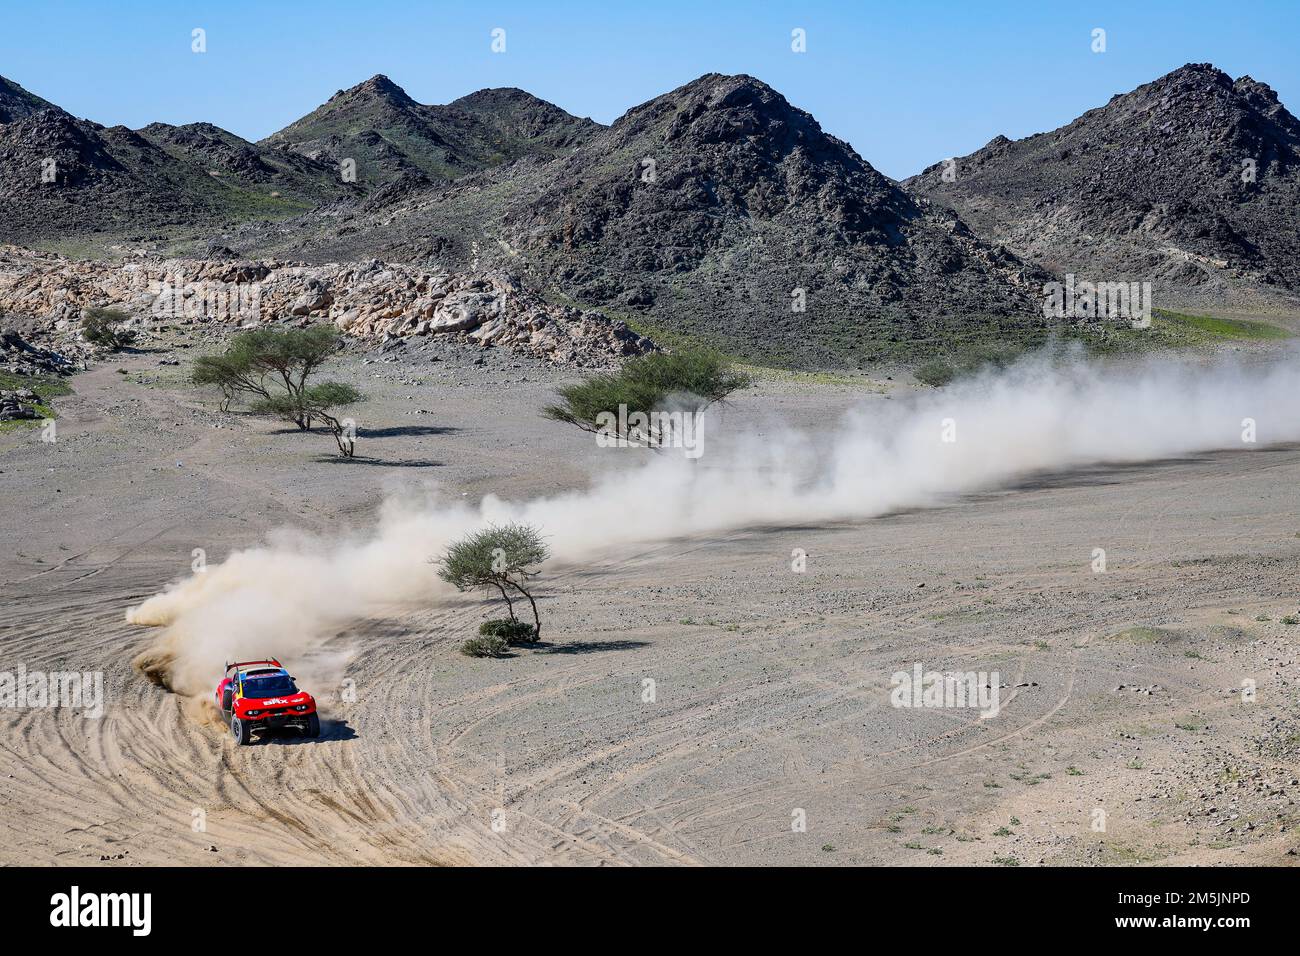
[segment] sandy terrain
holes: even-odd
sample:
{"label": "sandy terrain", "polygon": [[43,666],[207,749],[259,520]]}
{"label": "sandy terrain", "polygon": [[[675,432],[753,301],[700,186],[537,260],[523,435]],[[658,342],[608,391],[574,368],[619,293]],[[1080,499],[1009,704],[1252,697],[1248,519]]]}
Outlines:
{"label": "sandy terrain", "polygon": [[[129,662],[155,635],[125,622],[124,611],[188,572],[195,547],[215,562],[285,524],[329,533],[368,525],[385,496],[433,480],[472,500],[488,492],[525,495],[584,484],[593,455],[590,437],[534,417],[557,373],[500,354],[478,367],[473,352],[440,361],[352,352],[340,370],[370,392],[360,461],[337,463],[329,436],[286,434],[267,424],[229,415],[177,383],[183,369],[157,364],[179,350],[126,356],[76,377],[52,446],[32,432],[0,434],[3,616],[0,620],[0,668],[104,670],[108,707],[100,721],[65,710],[0,710],[0,862],[213,865],[295,863],[851,864],[1292,863],[1300,840],[1300,629],[1281,620],[1300,611],[1300,447],[1287,446],[1045,476],[936,508],[829,526],[749,530],[634,549],[591,567],[545,575],[541,602],[550,645],[500,660],[467,659],[455,650],[490,610],[473,598],[360,623],[332,640],[355,653],[347,672],[357,700],[343,701],[337,687],[313,686],[329,722],[323,739],[235,747],[225,729],[191,720],[177,697],[143,680]],[[968,711],[891,708],[889,676],[915,663],[1001,673],[1003,712],[987,721]],[[768,382],[736,402],[729,414],[759,423],[773,413],[810,427],[873,390],[813,382]],[[1092,573],[1095,546],[1107,548],[1109,571]],[[791,571],[792,550],[807,551],[806,573]],[[1242,702],[1242,680],[1257,681],[1256,700]]]}

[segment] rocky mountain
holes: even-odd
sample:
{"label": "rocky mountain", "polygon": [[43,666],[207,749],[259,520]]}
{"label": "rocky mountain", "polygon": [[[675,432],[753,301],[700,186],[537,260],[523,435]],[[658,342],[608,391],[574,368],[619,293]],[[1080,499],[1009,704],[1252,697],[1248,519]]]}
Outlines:
{"label": "rocky mountain", "polygon": [[[421,105],[382,75],[337,94],[312,114],[256,144],[208,124],[108,128],[74,117],[7,81],[0,82],[0,240],[76,248],[89,237],[155,253],[229,249],[244,257],[322,264],[382,259],[428,273],[511,275],[551,303],[615,314],[669,342],[676,333],[701,338],[742,357],[779,364],[830,366],[912,358],[977,342],[1034,340],[1049,330],[1042,314],[1044,284],[1066,270],[1100,281],[1152,279],[1157,306],[1182,305],[1187,298],[1247,299],[1300,293],[1300,238],[1293,215],[1300,199],[1300,125],[1269,88],[1245,76],[1235,81],[1209,65],[1189,65],[1085,115],[1064,128],[1013,142],[1001,137],[971,156],[934,166],[900,187],[771,88],[753,77],[709,74],[630,110],[608,127],[575,117],[518,89],[483,90],[442,106]],[[356,183],[339,174],[346,158],[356,160]]]}
{"label": "rocky mountain", "polygon": [[905,183],[911,189],[951,206],[979,233],[1048,268],[1102,281],[1151,279],[1158,304],[1209,299],[1249,299],[1261,290],[1300,293],[1300,236],[1296,212],[1300,205],[1300,123],[1280,102],[1273,89],[1244,75],[1236,80],[1209,64],[1189,64],[1087,113],[1060,129],[1013,141],[1000,136],[980,150],[951,164],[938,163]]}
{"label": "rocky mountain", "polygon": [[315,111],[262,141],[261,146],[290,150],[338,168],[345,158],[355,160],[357,182],[368,190],[401,179],[445,181],[529,155],[556,156],[586,141],[602,127],[590,120],[574,117],[557,107],[519,89],[490,89],[476,92],[445,105],[420,105],[386,76],[379,75],[335,95]]}
{"label": "rocky mountain", "polygon": [[1039,323],[1042,276],[1010,254],[980,240],[951,212],[905,192],[769,86],[751,77],[710,74],[638,107],[551,160],[535,154],[509,166],[371,200],[327,223],[309,216],[293,225],[286,254],[325,259],[371,254],[398,259],[483,263],[510,269],[551,293],[583,304],[646,313],[657,327],[702,337],[748,357],[782,362],[832,364],[908,355],[975,328],[993,334]]}
{"label": "rocky mountain", "polygon": [[197,123],[180,126],[154,123],[139,130],[140,135],[181,162],[203,170],[211,177],[227,184],[263,192],[270,198],[282,198],[301,205],[314,205],[323,201],[355,195],[357,191],[342,185],[337,169],[292,151],[269,148],[254,144],[209,123]]}
{"label": "rocky mountain", "polygon": [[45,110],[61,112],[58,107],[31,93],[4,77],[0,77],[0,124],[7,124],[26,116]]}
{"label": "rocky mountain", "polygon": [[0,79],[0,220],[3,240],[29,243],[62,242],[99,235],[133,239],[164,238],[188,231],[195,234],[255,219],[283,218],[357,191],[339,180],[335,169],[299,155],[260,147],[207,123],[175,128],[158,123],[136,132],[121,126],[109,127],[74,117],[7,80]]}

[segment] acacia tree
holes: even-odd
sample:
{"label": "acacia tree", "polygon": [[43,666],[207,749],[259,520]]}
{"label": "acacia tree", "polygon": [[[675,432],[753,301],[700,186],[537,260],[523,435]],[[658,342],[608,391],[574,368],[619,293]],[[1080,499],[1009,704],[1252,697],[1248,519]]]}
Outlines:
{"label": "acacia tree", "polygon": [[648,415],[671,407],[678,412],[697,415],[713,404],[724,400],[734,392],[749,385],[752,379],[717,352],[706,348],[688,347],[670,353],[656,352],[628,360],[617,372],[599,373],[575,384],[558,387],[557,392],[560,402],[544,407],[542,415],[593,433],[607,433],[613,428],[619,438],[657,448],[668,436],[657,431],[653,425],[643,429],[628,424],[628,416],[619,412],[638,412]]}
{"label": "acacia tree", "polygon": [[538,572],[538,567],[550,556],[550,552],[538,529],[530,525],[519,523],[510,523],[498,526],[489,526],[471,534],[452,544],[440,562],[439,576],[462,592],[475,589],[499,592],[507,607],[511,622],[519,625],[511,595],[512,590],[526,598],[531,606],[534,619],[531,638],[535,641],[540,639],[540,619],[536,602],[527,584]]}
{"label": "acacia tree", "polygon": [[296,394],[279,394],[253,402],[249,409],[255,413],[271,415],[295,422],[306,421],[309,427],[313,420],[323,421],[332,434],[341,454],[347,457],[353,457],[355,450],[355,435],[350,426],[332,413],[335,409],[361,401],[364,395],[350,385],[336,382],[325,382],[308,386]]}
{"label": "acacia tree", "polygon": [[362,400],[364,396],[354,386],[332,381],[313,383],[308,380],[338,349],[338,333],[328,326],[312,326],[304,329],[270,328],[242,332],[236,335],[222,354],[197,358],[190,378],[195,385],[215,385],[222,393],[221,409],[228,412],[232,402],[241,396],[250,399],[250,410],[255,414],[271,415],[293,423],[301,430],[310,430],[316,421],[322,421],[332,433],[341,454],[351,458],[355,450],[355,436],[351,428],[334,411]]}
{"label": "acacia tree", "polygon": [[120,351],[135,340],[135,332],[122,327],[130,316],[120,310],[103,307],[97,307],[86,310],[81,322],[81,334],[86,341],[113,351]]}
{"label": "acacia tree", "polygon": [[196,360],[191,373],[191,382],[198,386],[211,385],[216,387],[222,392],[221,411],[228,412],[234,399],[243,393],[270,398],[270,394],[264,385],[262,377],[253,372],[249,363],[231,354],[233,347],[222,355],[201,357]]}
{"label": "acacia tree", "polygon": [[241,332],[234,336],[223,354],[196,359],[191,381],[198,385],[216,385],[223,393],[223,410],[227,410],[235,397],[244,394],[268,403],[275,415],[287,411],[289,419],[302,430],[310,430],[313,421],[312,402],[307,400],[308,380],[338,349],[338,332],[328,326],[318,325],[301,329],[272,327]]}

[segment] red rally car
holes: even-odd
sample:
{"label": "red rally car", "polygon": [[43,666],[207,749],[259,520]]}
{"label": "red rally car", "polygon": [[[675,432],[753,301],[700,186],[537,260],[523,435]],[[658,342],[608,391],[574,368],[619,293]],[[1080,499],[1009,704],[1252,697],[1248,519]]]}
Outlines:
{"label": "red rally car", "polygon": [[299,690],[290,674],[275,659],[226,663],[225,676],[216,688],[215,699],[230,727],[237,745],[251,744],[253,732],[284,728],[296,729],[302,736],[316,738],[320,733],[320,723],[314,698],[310,694]]}

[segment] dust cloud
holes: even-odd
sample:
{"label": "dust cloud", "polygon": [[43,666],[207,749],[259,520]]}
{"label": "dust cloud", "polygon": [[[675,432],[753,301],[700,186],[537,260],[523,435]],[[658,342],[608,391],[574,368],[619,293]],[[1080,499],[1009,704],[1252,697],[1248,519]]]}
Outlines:
{"label": "dust cloud", "polygon": [[960,494],[998,487],[1032,473],[1099,463],[1139,462],[1216,449],[1255,450],[1267,444],[1300,440],[1300,366],[1289,356],[1267,365],[1157,361],[1103,367],[1039,357],[938,390],[857,404],[824,430],[764,429],[763,436],[711,423],[703,456],[695,461],[669,451],[592,451],[634,462],[596,477],[588,489],[519,502],[488,495],[476,506],[444,499],[434,489],[425,498],[388,500],[370,533],[333,540],[291,532],[278,532],[263,546],[235,552],[222,563],[182,581],[126,612],[130,622],[164,628],[153,645],[136,659],[136,667],[160,684],[189,697],[211,692],[225,660],[275,655],[308,683],[338,683],[348,651],[327,651],[326,644],[355,620],[446,600],[452,593],[431,564],[455,538],[483,524],[522,520],[539,526],[553,550],[552,566],[574,565],[631,545],[737,529],[860,519],[942,502]]}

